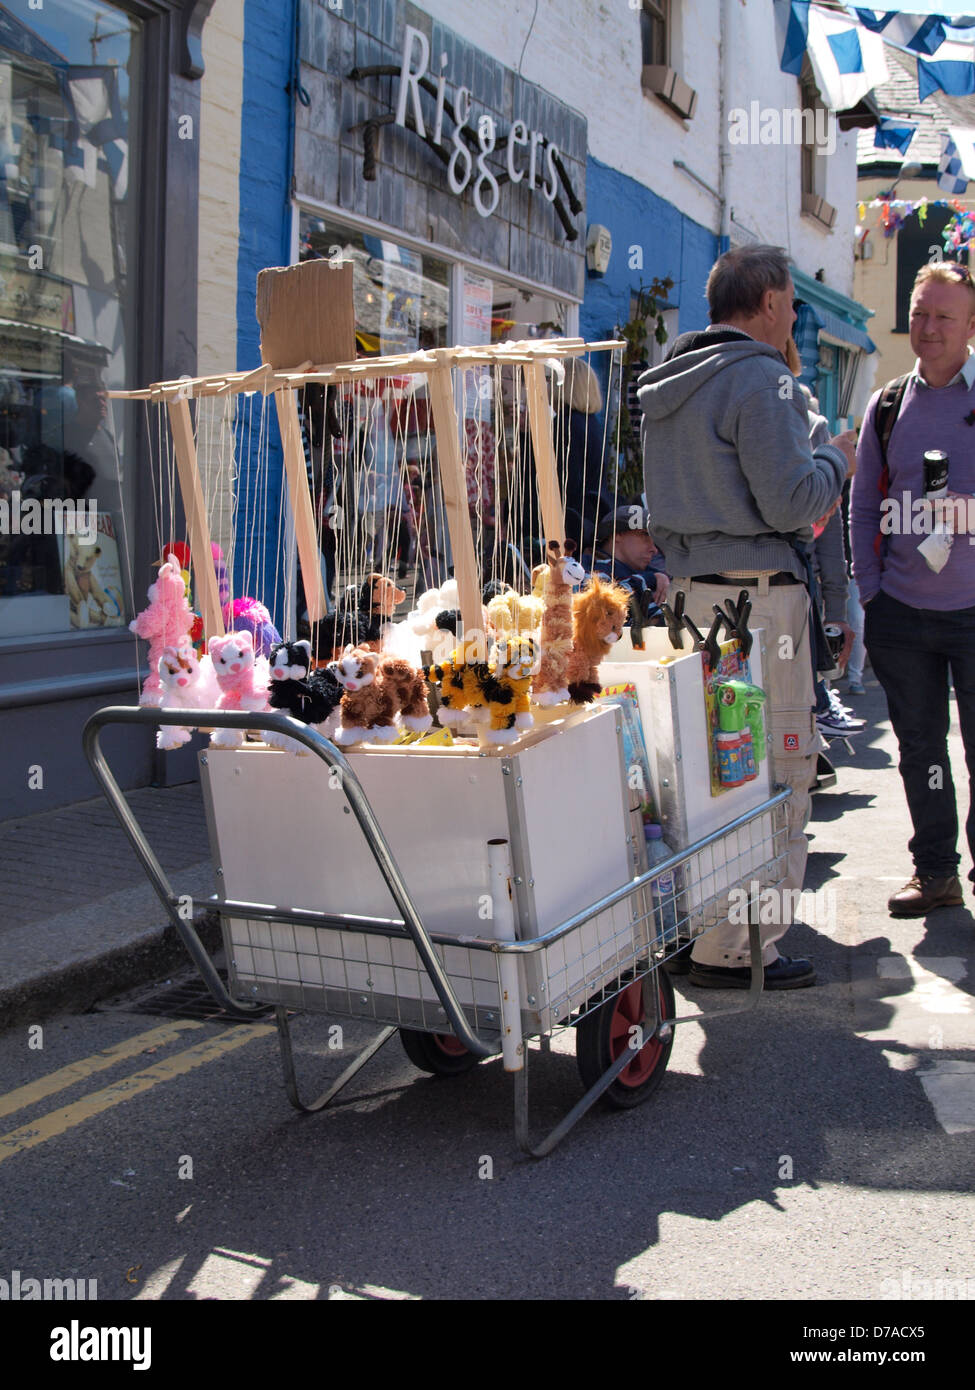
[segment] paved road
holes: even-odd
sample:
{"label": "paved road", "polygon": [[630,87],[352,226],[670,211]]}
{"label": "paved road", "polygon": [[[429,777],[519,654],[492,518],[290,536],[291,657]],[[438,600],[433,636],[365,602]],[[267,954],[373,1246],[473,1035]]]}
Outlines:
{"label": "paved road", "polygon": [[[894,922],[883,909],[887,893],[906,878],[907,825],[888,730],[879,725],[840,771],[840,788],[817,799],[809,882],[822,888],[816,925],[792,928],[786,949],[814,956],[821,977],[817,988],[768,997],[754,1016],[679,1028],[668,1075],[652,1104],[626,1114],[594,1113],[542,1164],[521,1158],[511,1132],[511,1086],[497,1061],[451,1082],[421,1076],[393,1040],[351,1086],[350,1102],[324,1115],[301,1118],[286,1103],[272,1028],[173,1021],[120,1011],[54,1018],[39,1036],[21,1028],[0,1036],[0,1249],[22,1276],[96,1279],[99,1299],[282,1299],[347,1298],[817,1300],[975,1297],[973,922],[968,908],[942,911],[926,922]],[[570,1038],[562,1037],[550,1057],[531,1057],[538,1128],[553,1123],[580,1095]],[[326,1020],[303,1016],[295,1024],[299,1066],[315,1088],[338,1072],[369,1029],[347,1026],[344,1055],[330,1049]],[[684,1008],[707,1007],[729,997],[685,988]]]}

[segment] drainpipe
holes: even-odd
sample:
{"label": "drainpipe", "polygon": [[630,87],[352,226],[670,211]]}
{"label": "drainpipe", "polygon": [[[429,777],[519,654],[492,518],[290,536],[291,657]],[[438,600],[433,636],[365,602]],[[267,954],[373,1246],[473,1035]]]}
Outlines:
{"label": "drainpipe", "polygon": [[731,210],[729,192],[729,178],[731,158],[728,112],[730,97],[731,75],[731,0],[721,0],[719,56],[719,174],[718,185],[720,200],[719,254],[723,254],[730,246]]}

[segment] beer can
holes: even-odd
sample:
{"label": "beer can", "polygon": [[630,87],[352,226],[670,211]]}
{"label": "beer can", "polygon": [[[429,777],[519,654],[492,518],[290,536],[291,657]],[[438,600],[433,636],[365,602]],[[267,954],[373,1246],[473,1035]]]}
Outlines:
{"label": "beer can", "polygon": [[828,642],[830,653],[835,664],[837,662],[842,651],[844,640],[844,634],[841,628],[836,624],[826,624],[823,629]]}
{"label": "beer can", "polygon": [[930,450],[925,452],[923,457],[924,477],[924,492],[926,497],[930,498],[944,495],[947,490],[948,480],[948,456],[945,452],[938,450]]}

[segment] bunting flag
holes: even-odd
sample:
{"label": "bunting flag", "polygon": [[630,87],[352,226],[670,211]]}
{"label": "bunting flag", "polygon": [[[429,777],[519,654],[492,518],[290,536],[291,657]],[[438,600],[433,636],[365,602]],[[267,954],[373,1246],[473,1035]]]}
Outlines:
{"label": "bunting flag", "polygon": [[874,142],[875,147],[895,149],[903,156],[907,151],[918,128],[916,123],[905,122],[902,118],[882,117],[876,128]]}
{"label": "bunting flag", "polygon": [[780,64],[781,70],[797,77],[800,75],[807,44],[808,30],[809,0],[773,0]]}
{"label": "bunting flag", "polygon": [[887,80],[888,74],[881,38],[847,19],[813,7],[809,12],[808,54],[824,104],[833,111],[843,111],[854,107],[872,89]]}
{"label": "bunting flag", "polygon": [[904,15],[856,8],[855,12],[861,24],[874,33],[882,34],[885,39],[918,54],[932,55],[946,39],[945,19],[938,15],[923,16],[918,14]]}
{"label": "bunting flag", "polygon": [[975,63],[971,46],[947,41],[938,48],[935,59],[926,59],[919,56],[917,61],[919,98],[922,102],[935,91],[940,90],[951,96],[965,96],[975,93]]}
{"label": "bunting flag", "polygon": [[955,98],[975,94],[975,27],[970,23],[975,4],[967,5],[968,17],[962,14],[963,0],[910,0],[905,4],[888,3],[877,7],[847,6],[845,13],[834,8],[828,10],[804,0],[773,0],[780,69],[798,78],[807,51],[825,103],[835,111],[847,110],[887,77],[882,45],[887,42],[911,54],[917,61],[919,100],[923,100],[939,90]]}
{"label": "bunting flag", "polygon": [[943,148],[942,157],[939,164],[938,185],[945,192],[955,195],[962,195],[966,190],[968,181],[975,178],[975,129],[955,127],[949,127],[948,133],[942,136]]}
{"label": "bunting flag", "polygon": [[949,135],[942,135],[942,156],[940,161],[937,181],[939,188],[950,194],[961,195],[965,193],[968,181],[962,170],[962,164],[956,145]]}

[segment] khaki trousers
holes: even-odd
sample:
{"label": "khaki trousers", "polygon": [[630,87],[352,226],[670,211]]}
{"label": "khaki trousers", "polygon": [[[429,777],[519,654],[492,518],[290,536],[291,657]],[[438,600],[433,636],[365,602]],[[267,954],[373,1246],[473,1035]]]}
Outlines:
{"label": "khaki trousers", "polygon": [[[770,738],[770,782],[793,789],[787,807],[787,865],[783,890],[802,892],[808,849],[805,829],[810,813],[810,790],[815,778],[816,757],[823,744],[815,726],[815,697],[810,646],[810,608],[807,590],[803,584],[769,586],[765,577],[756,585],[715,585],[675,577],[670,592],[685,591],[685,612],[704,633],[714,618],[713,607],[747,587],[753,604],[749,622],[750,629],[765,629],[765,655],[763,682],[767,697],[764,713]],[[699,940],[692,953],[693,960],[706,965],[729,967],[749,966],[748,927],[724,921]],[[775,922],[761,927],[764,965],[778,959],[776,944],[791,923],[791,897],[781,897],[782,908]]]}

